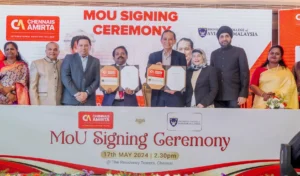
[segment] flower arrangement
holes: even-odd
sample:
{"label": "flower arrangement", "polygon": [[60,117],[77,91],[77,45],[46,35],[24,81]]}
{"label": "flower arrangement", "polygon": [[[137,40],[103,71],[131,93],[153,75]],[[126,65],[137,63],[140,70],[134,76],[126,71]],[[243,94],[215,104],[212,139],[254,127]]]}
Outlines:
{"label": "flower arrangement", "polygon": [[[9,173],[9,169],[5,169],[7,170],[0,170],[0,176],[93,176],[95,175],[94,173],[93,171],[89,171],[85,170],[85,169],[80,172],[71,174],[65,173],[60,173],[62,174],[52,172],[48,173],[30,173],[26,174],[14,173]],[[109,171],[105,174],[95,174],[97,175],[104,176],[145,176],[148,174],[138,174],[123,172],[119,171],[121,172],[113,174],[111,173],[113,172]],[[150,176],[189,176],[189,174],[169,174],[150,174]],[[226,176],[226,175],[222,173],[221,176]],[[190,174],[190,175],[194,176],[196,174],[192,173],[194,174]]]}
{"label": "flower arrangement", "polygon": [[287,105],[284,101],[284,99],[282,97],[278,96],[273,96],[273,97],[268,99],[267,102],[267,107],[265,108],[270,109],[285,109]]}
{"label": "flower arrangement", "polygon": [[[0,176],[93,176],[94,174],[94,172],[93,171],[81,170],[83,171],[78,173],[72,174],[66,174],[68,173],[59,174],[51,172],[52,173],[39,173],[21,174],[17,173],[11,174],[8,173],[9,170],[8,169],[1,171],[0,169]],[[102,175],[105,176],[146,176],[146,174],[134,174],[123,172],[118,173],[116,174],[112,174],[111,171],[110,171],[105,174]],[[184,175],[178,174],[172,174],[174,175],[167,174],[163,175],[155,174],[151,174],[151,176],[188,176],[189,174],[182,174]],[[260,175],[263,176],[274,176],[274,174],[266,174],[264,175]],[[223,172],[221,175],[222,176],[226,176]],[[190,175],[194,176],[196,174],[192,173],[194,174],[190,174]],[[98,173],[97,175],[99,175]]]}
{"label": "flower arrangement", "polygon": [[[82,172],[75,173],[71,174],[63,173],[60,174],[52,172],[48,173],[30,173],[26,174],[16,173],[9,173],[9,169],[5,169],[7,170],[3,170],[1,171],[0,169],[0,176],[91,176],[95,173],[92,171],[88,171],[84,169],[83,168]],[[102,174],[105,175],[107,174]]]}

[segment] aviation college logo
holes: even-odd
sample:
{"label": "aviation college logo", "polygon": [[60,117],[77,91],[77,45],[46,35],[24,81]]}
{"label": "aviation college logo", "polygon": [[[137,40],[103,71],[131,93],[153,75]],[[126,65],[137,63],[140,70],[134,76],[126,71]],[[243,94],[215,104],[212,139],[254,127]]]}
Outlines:
{"label": "aviation college logo", "polygon": [[198,33],[200,36],[200,37],[204,38],[206,36],[207,32],[207,28],[198,28]]}
{"label": "aviation college logo", "polygon": [[[250,30],[251,29],[243,28],[232,28],[233,32],[234,37],[235,36],[242,37],[256,37],[258,36],[258,32]],[[201,38],[203,38],[207,36],[214,36],[214,38],[217,34],[217,32],[219,28],[211,28],[202,27],[198,28],[198,33]]]}
{"label": "aviation college logo", "polygon": [[170,121],[171,126],[175,127],[176,126],[178,122],[178,118],[171,118],[169,119]]}
{"label": "aviation college logo", "polygon": [[7,16],[6,21],[6,40],[23,41],[59,41],[59,34],[60,20],[58,16]]}
{"label": "aviation college logo", "polygon": [[202,115],[201,113],[185,112],[169,112],[167,116],[167,130],[172,131],[201,131],[202,129]]}

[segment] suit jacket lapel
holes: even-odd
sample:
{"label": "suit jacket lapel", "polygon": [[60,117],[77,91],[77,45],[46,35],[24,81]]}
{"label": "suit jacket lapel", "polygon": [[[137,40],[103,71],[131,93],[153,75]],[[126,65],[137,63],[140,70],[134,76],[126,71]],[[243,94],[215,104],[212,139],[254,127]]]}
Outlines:
{"label": "suit jacket lapel", "polygon": [[90,58],[91,56],[89,54],[88,58],[85,71],[83,72],[86,73],[88,69],[88,67],[89,69],[92,64],[92,59]]}
{"label": "suit jacket lapel", "polygon": [[193,76],[193,71],[188,70],[186,71],[187,77],[186,75],[187,82],[191,82],[192,74]]}
{"label": "suit jacket lapel", "polygon": [[[162,64],[162,59],[163,49],[160,53],[159,51],[159,55],[157,57],[157,61],[156,62],[161,62]],[[155,64],[156,64],[157,63],[155,63]]]}
{"label": "suit jacket lapel", "polygon": [[197,79],[196,84],[197,85],[200,81],[202,78],[203,77],[204,80],[204,77],[203,76],[201,77],[201,73],[202,75],[204,74],[205,76],[206,69],[204,68],[202,68]]}
{"label": "suit jacket lapel", "polygon": [[174,50],[172,50],[171,57],[171,65],[178,65],[177,60],[177,56]]}
{"label": "suit jacket lapel", "polygon": [[84,72],[82,64],[82,61],[80,56],[77,52],[76,57],[77,60],[79,64],[80,62],[80,69],[83,74]]}

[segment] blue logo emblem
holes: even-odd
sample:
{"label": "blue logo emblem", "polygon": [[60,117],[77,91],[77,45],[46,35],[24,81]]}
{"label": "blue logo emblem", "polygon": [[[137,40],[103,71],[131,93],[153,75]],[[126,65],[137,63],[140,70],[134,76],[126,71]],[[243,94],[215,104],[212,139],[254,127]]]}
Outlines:
{"label": "blue logo emblem", "polygon": [[170,121],[171,126],[175,127],[177,125],[178,119],[179,118],[171,118],[169,119]]}
{"label": "blue logo emblem", "polygon": [[198,28],[198,33],[200,36],[200,37],[204,38],[206,36],[207,32],[207,28]]}

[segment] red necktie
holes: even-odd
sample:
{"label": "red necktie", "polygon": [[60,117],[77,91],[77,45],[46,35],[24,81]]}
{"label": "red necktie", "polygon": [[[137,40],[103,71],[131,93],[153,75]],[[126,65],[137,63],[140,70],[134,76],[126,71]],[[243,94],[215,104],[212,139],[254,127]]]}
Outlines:
{"label": "red necktie", "polygon": [[119,95],[120,99],[123,99],[124,95],[124,92],[123,91],[119,91]]}

